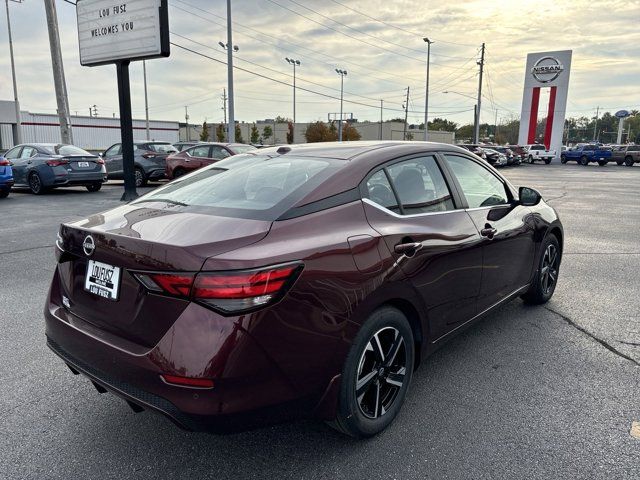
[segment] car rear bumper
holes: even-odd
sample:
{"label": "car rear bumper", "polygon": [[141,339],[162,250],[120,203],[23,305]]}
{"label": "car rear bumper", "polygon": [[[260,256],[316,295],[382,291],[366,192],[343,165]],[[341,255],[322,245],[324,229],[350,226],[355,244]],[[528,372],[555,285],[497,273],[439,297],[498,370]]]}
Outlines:
{"label": "car rear bumper", "polygon": [[156,169],[148,171],[147,174],[148,179],[153,180],[161,179],[166,178],[166,169],[164,168],[158,168],[160,169]]}
{"label": "car rear bumper", "polygon": [[64,186],[87,185],[95,183],[107,182],[107,175],[102,172],[88,172],[86,173],[70,173],[65,176],[59,176],[57,175],[50,186]]}
{"label": "car rear bumper", "polygon": [[[226,317],[219,321],[217,314],[194,304],[183,313],[160,341],[152,348],[135,345],[96,327],[74,315],[57,301],[61,296],[56,272],[44,313],[48,347],[74,370],[86,376],[101,387],[125,399],[131,405],[161,413],[184,429],[199,431],[230,432],[311,416],[326,385],[320,387],[318,394],[302,397],[287,378],[281,368],[269,357],[248,332],[241,327],[242,319]],[[163,381],[161,374],[213,379],[213,389],[193,388],[171,385]]]}

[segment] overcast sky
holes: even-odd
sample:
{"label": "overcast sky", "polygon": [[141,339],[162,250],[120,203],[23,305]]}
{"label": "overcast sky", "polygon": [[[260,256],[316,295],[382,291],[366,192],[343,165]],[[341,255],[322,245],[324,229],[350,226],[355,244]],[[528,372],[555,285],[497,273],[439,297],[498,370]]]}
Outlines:
{"label": "overcast sky", "polygon": [[[442,116],[462,124],[472,122],[474,100],[459,94],[476,96],[478,81],[477,61],[480,44],[486,42],[486,60],[482,120],[493,123],[496,108],[500,119],[519,116],[526,56],[530,52],[573,49],[573,61],[567,110],[569,116],[594,115],[596,106],[609,110],[640,108],[640,0],[584,0],[465,1],[452,4],[446,1],[370,0],[233,0],[234,42],[240,49],[235,60],[238,67],[290,84],[292,67],[284,61],[287,56],[300,60],[297,86],[339,98],[340,78],[333,70],[338,67],[349,71],[345,81],[345,110],[361,120],[379,120],[379,100],[384,98],[385,118],[401,116],[406,86],[410,86],[410,123],[420,123],[424,111],[426,50],[423,35],[432,38],[430,117]],[[226,84],[226,66],[173,46],[170,58],[147,61],[150,113],[151,119],[184,121],[184,105],[188,105],[191,122],[221,122],[223,117],[221,94]],[[22,4],[10,2],[19,95],[23,111],[54,114],[56,106],[43,0],[23,0]],[[90,106],[96,104],[100,115],[118,114],[115,66],[80,67],[74,5],[58,0],[57,5],[66,78],[72,113],[87,114]],[[218,41],[226,41],[225,0],[169,0],[169,17],[172,42],[223,61],[227,55],[218,45]],[[235,70],[236,120],[246,121],[292,115],[292,87],[242,71]],[[327,120],[327,113],[339,111],[339,100],[300,90],[297,95],[297,121]],[[3,9],[0,24],[0,99],[12,100],[11,79],[6,23]],[[131,66],[133,117],[145,117],[141,62]]]}

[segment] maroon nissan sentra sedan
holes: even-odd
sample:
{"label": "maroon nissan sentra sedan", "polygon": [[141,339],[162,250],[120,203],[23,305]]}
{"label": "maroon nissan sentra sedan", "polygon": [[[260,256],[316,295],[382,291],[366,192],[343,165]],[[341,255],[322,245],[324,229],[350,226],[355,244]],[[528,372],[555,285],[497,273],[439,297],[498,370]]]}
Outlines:
{"label": "maroon nissan sentra sedan", "polygon": [[418,142],[351,142],[299,145],[265,149],[256,154],[235,156],[180,178],[128,204],[60,227],[56,252],[58,261],[45,308],[47,344],[73,371],[87,376],[99,392],[109,391],[125,399],[133,409],[159,411],[184,429],[231,431],[302,417],[325,419],[342,432],[359,438],[374,435],[389,425],[400,410],[417,365],[444,342],[498,306],[518,297],[531,304],[543,304],[552,296],[558,279],[564,233],[557,214],[533,188],[515,188],[489,165],[465,149],[449,145]]}

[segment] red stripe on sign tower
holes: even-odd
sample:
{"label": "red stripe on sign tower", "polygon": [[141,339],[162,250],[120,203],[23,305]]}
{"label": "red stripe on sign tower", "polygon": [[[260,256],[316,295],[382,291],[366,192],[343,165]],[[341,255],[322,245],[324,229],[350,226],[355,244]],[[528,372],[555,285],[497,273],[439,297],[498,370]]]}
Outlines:
{"label": "red stripe on sign tower", "polygon": [[532,95],[531,108],[529,122],[528,138],[527,143],[532,144],[535,142],[538,113],[539,105],[540,91],[540,87],[534,87],[532,90]]}
{"label": "red stripe on sign tower", "polygon": [[544,142],[546,149],[548,150],[550,149],[552,132],[553,126],[553,122],[555,111],[556,95],[557,87],[553,86],[554,87],[550,87],[550,93],[546,125],[545,129]]}

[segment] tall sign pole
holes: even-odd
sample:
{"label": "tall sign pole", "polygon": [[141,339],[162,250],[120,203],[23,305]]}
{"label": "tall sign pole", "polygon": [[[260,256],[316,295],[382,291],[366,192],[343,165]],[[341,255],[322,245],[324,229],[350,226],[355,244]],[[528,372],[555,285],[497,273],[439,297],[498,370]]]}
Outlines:
{"label": "tall sign pole", "polygon": [[143,183],[144,177],[136,174],[134,163],[133,132],[129,72],[130,61],[143,61],[148,59],[169,56],[170,52],[167,0],[135,0],[135,8],[129,3],[115,2],[111,0],[78,0],[76,5],[81,65],[88,66],[111,64],[116,65],[119,100],[124,180],[124,192],[120,200],[131,201],[138,197],[136,187]]}
{"label": "tall sign pole", "polygon": [[62,143],[67,144],[73,144],[72,128],[70,118],[69,105],[63,64],[61,52],[57,16],[54,0],[45,0],[45,6],[48,28],[54,81],[57,105],[57,111],[59,118],[61,138]]}
{"label": "tall sign pole", "polygon": [[147,84],[146,61],[143,59],[143,70],[144,90],[145,112],[146,137],[147,140],[151,140],[150,134],[149,119],[148,97]]}

